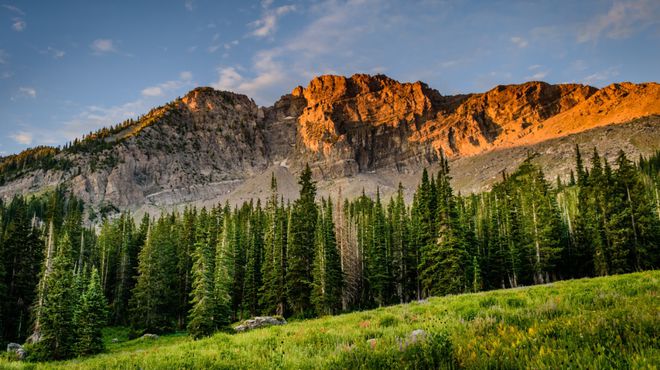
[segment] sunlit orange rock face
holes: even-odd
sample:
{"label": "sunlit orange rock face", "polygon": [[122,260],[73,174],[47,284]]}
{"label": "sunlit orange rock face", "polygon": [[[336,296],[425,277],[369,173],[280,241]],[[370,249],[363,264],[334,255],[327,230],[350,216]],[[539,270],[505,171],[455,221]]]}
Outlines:
{"label": "sunlit orange rock face", "polygon": [[485,93],[454,96],[443,96],[423,83],[401,83],[382,75],[373,76],[359,74],[349,77],[327,75],[314,78],[306,88],[297,87],[291,95],[305,98],[307,104],[298,120],[298,148],[304,159],[326,164],[326,171],[340,175],[394,165],[403,167],[433,161],[442,153],[450,157],[475,155],[489,150],[538,142],[604,125],[628,121],[635,118],[660,113],[660,86],[656,83],[636,84],[628,83],[614,84],[601,89],[579,84],[565,84],[553,85],[543,82],[532,82],[516,85],[498,86]]}
{"label": "sunlit orange rock face", "polygon": [[406,166],[409,159],[415,161],[424,159],[428,147],[421,146],[410,139],[420,125],[434,118],[438,103],[442,100],[440,94],[420,82],[412,83],[400,83],[382,75],[373,76],[357,74],[349,78],[329,75],[317,77],[310,82],[307,88],[295,88],[291,95],[304,97],[307,104],[298,119],[299,148],[308,149],[302,153],[305,160],[317,160],[326,162],[326,170],[337,175],[349,175],[360,171],[395,164]]}

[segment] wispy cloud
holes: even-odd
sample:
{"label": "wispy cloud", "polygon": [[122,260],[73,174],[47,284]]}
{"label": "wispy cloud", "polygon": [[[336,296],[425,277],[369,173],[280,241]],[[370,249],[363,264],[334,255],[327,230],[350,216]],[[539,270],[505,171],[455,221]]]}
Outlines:
{"label": "wispy cloud", "polygon": [[100,55],[101,54],[117,52],[117,49],[114,41],[110,39],[95,39],[90,46],[94,54]]}
{"label": "wispy cloud", "polygon": [[141,94],[145,97],[155,97],[164,96],[168,92],[176,90],[181,88],[185,86],[190,86],[192,83],[193,74],[189,71],[181,72],[178,80],[172,80],[153,86],[148,87],[142,90]]}
{"label": "wispy cloud", "polygon": [[275,50],[266,50],[258,52],[253,59],[255,76],[250,78],[242,75],[235,67],[222,67],[218,68],[218,81],[212,86],[221,90],[227,90],[246,94],[260,103],[267,102],[268,97],[264,94],[266,89],[277,87],[287,80],[287,75],[283,68],[281,63],[275,59],[279,55],[279,51]]}
{"label": "wispy cloud", "polygon": [[28,145],[32,144],[33,140],[33,133],[24,131],[20,131],[9,135],[9,137],[17,143],[24,145]]}
{"label": "wispy cloud", "polygon": [[0,64],[7,64],[8,62],[9,55],[7,52],[2,49],[0,49]]}
{"label": "wispy cloud", "polygon": [[17,32],[21,32],[26,29],[27,25],[27,24],[24,19],[23,19],[19,17],[16,17],[12,19],[12,29]]}
{"label": "wispy cloud", "polygon": [[598,71],[583,78],[581,82],[591,85],[602,85],[605,83],[609,82],[617,76],[619,75],[619,67],[610,67],[604,70]]}
{"label": "wispy cloud", "polygon": [[2,7],[11,11],[22,16],[24,16],[27,14],[19,8],[13,5],[7,4],[3,4]]}
{"label": "wispy cloud", "polygon": [[24,98],[29,98],[33,99],[37,97],[37,91],[35,88],[31,87],[19,87],[15,93],[11,96],[10,100],[13,101]]}
{"label": "wispy cloud", "polygon": [[631,1],[616,1],[607,13],[599,15],[589,21],[578,31],[577,40],[579,43],[590,42],[594,42],[603,36],[614,39],[620,39],[629,37],[636,32],[653,23],[658,24],[660,21],[660,2],[653,0],[635,0]]}
{"label": "wispy cloud", "polygon": [[149,107],[145,100],[140,99],[133,101],[118,105],[108,107],[93,105],[85,108],[71,119],[63,123],[53,134],[63,140],[72,140],[78,137],[84,133],[119,123],[129,118],[135,118],[140,114],[148,111]]}
{"label": "wispy cloud", "polygon": [[194,9],[194,0],[185,0],[184,2],[184,6],[186,10],[192,12]]}
{"label": "wispy cloud", "polygon": [[526,76],[525,79],[528,80],[541,80],[545,78],[549,73],[549,71],[538,71],[530,76]]}
{"label": "wispy cloud", "polygon": [[46,49],[41,51],[42,54],[46,54],[49,55],[55,59],[59,59],[63,58],[66,54],[66,52],[62,50],[57,49],[53,47],[50,46]]}
{"label": "wispy cloud", "polygon": [[526,48],[528,45],[528,41],[522,37],[520,36],[514,36],[510,38],[510,40],[513,44],[519,48]]}
{"label": "wispy cloud", "polygon": [[[378,0],[351,0],[345,1],[326,0],[314,4],[305,9],[313,20],[293,36],[274,47],[257,51],[253,56],[251,66],[245,67],[238,65],[226,65],[218,67],[218,79],[214,87],[246,94],[260,104],[271,104],[273,99],[281,95],[282,90],[281,86],[290,86],[313,77],[319,74],[355,72],[355,68],[347,64],[341,71],[327,66],[328,60],[343,59],[353,61],[357,58],[352,52],[359,43],[372,34],[380,32],[398,20],[398,16],[387,16],[388,5]],[[272,1],[262,2],[262,9],[270,9]],[[367,65],[363,71],[375,73],[372,65]]]}
{"label": "wispy cloud", "polygon": [[248,24],[254,30],[249,34],[259,38],[270,37],[276,32],[278,20],[285,15],[296,10],[295,5],[286,5],[273,8],[269,8],[272,4],[273,0],[262,1],[262,14],[260,19],[259,19]]}

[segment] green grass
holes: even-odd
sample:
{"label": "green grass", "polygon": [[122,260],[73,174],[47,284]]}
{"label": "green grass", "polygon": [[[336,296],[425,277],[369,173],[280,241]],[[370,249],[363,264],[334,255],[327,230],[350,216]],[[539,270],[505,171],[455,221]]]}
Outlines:
{"label": "green grass", "polygon": [[[126,329],[107,329],[108,353],[64,362],[23,365],[0,361],[0,367],[51,369],[67,368],[80,369],[258,369],[299,368],[305,369],[412,368],[494,368],[515,369],[524,368],[545,369],[576,368],[657,369],[660,364],[660,309],[659,288],[660,270],[610,277],[560,282],[542,286],[436,298],[421,302],[299,322],[233,335],[220,333],[206,339],[194,341],[182,334],[162,337],[156,340],[127,340]],[[408,336],[415,329],[423,329],[428,334],[424,340],[412,344]],[[109,342],[114,337],[120,339],[119,343]]]}

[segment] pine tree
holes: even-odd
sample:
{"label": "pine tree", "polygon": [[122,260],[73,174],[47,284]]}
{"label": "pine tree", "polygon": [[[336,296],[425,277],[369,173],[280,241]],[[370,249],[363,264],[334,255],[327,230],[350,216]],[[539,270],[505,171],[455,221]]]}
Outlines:
{"label": "pine tree", "polygon": [[310,299],[312,284],[312,268],[314,257],[314,237],[317,219],[317,206],[315,202],[316,187],[308,164],[301,174],[299,183],[301,187],[300,196],[294,203],[292,210],[287,250],[287,273],[286,278],[287,300],[294,314],[301,316],[307,315],[312,308]]}
{"label": "pine tree", "polygon": [[414,251],[410,244],[410,220],[407,211],[404,199],[404,189],[400,182],[399,184],[396,196],[391,202],[390,222],[391,228],[392,248],[391,252],[393,269],[393,275],[395,278],[395,291],[400,303],[408,302],[414,298],[414,294],[416,287],[416,269],[417,265]]}
{"label": "pine tree", "polygon": [[222,210],[222,229],[219,238],[215,256],[214,287],[215,310],[214,317],[217,327],[227,326],[231,320],[232,311],[231,306],[232,298],[230,292],[232,286],[233,270],[233,253],[231,241],[232,232],[231,223],[231,212],[228,205]]}
{"label": "pine tree", "polygon": [[593,262],[595,274],[602,276],[609,274],[609,260],[610,242],[607,237],[606,226],[608,222],[608,214],[607,197],[608,187],[607,180],[604,174],[600,157],[595,147],[591,161],[591,170],[588,176],[589,192],[589,200],[587,233],[589,234],[589,239],[593,245]]}
{"label": "pine tree", "polygon": [[566,254],[570,265],[570,270],[573,276],[581,277],[589,275],[593,273],[594,242],[591,237],[593,236],[589,229],[593,221],[590,219],[593,215],[590,209],[589,199],[590,195],[589,178],[585,170],[578,145],[576,143],[576,166],[578,191],[577,212],[574,222],[574,231],[572,237],[572,248],[569,248]]}
{"label": "pine tree", "polygon": [[271,196],[266,206],[264,238],[264,260],[262,266],[262,271],[263,283],[260,290],[261,298],[260,304],[264,309],[266,313],[274,313],[278,315],[284,315],[286,294],[285,287],[286,261],[286,232],[284,210],[279,205],[276,179],[273,173],[271,180]]}
{"label": "pine tree", "polygon": [[98,271],[95,267],[91,273],[89,283],[81,297],[79,306],[76,315],[76,338],[75,353],[80,356],[94,354],[102,352],[105,348],[102,333],[102,328],[106,325],[108,312],[107,311],[107,303],[101,287]]}
{"label": "pine tree", "polygon": [[210,233],[206,209],[203,209],[198,218],[195,234],[195,247],[193,257],[192,277],[193,276],[192,290],[190,294],[192,307],[189,314],[187,327],[189,334],[195,338],[198,338],[212,334],[216,327],[215,316],[217,312],[217,308],[215,296],[214,277],[214,251],[210,239]]}
{"label": "pine tree", "polygon": [[478,292],[482,290],[482,286],[481,269],[480,269],[478,261],[477,256],[473,256],[472,270],[472,291],[474,292]]}
{"label": "pine tree", "polygon": [[139,255],[138,276],[131,301],[131,314],[133,327],[155,333],[169,332],[174,329],[177,317],[177,278],[176,269],[177,261],[172,232],[172,224],[174,220],[163,214],[148,233],[146,243]]}
{"label": "pine tree", "polygon": [[613,192],[617,195],[610,197],[619,201],[613,207],[613,228],[618,236],[617,240],[620,245],[618,248],[625,250],[625,261],[623,260],[624,256],[621,256],[616,268],[611,272],[618,273],[653,268],[656,259],[651,252],[657,249],[660,238],[660,227],[657,218],[654,213],[654,206],[645,189],[640,172],[626,156],[624,152],[620,151],[616,160],[617,168],[614,178]]}
{"label": "pine tree", "polygon": [[30,217],[29,205],[22,196],[12,198],[2,222],[6,225],[0,237],[3,251],[3,258],[0,269],[5,271],[4,278],[0,282],[5,287],[4,296],[0,304],[4,319],[0,324],[3,329],[0,333],[5,340],[18,341],[25,339],[30,328],[30,309],[36,297],[35,293],[39,278],[39,271],[43,257],[43,246],[39,229],[34,216]]}
{"label": "pine tree", "polygon": [[137,265],[136,260],[137,255],[135,251],[136,247],[134,240],[135,226],[131,213],[124,213],[119,219],[121,234],[121,246],[119,252],[115,291],[112,302],[112,306],[113,322],[120,324],[127,323],[128,309],[128,305],[130,297],[130,292],[133,287],[133,274],[134,270]]}
{"label": "pine tree", "polygon": [[178,314],[177,323],[177,327],[181,328],[185,327],[186,318],[191,308],[191,302],[190,300],[193,280],[192,273],[193,256],[196,252],[197,235],[197,229],[199,225],[197,209],[188,207],[184,210],[182,219],[176,228],[180,236],[176,240],[177,268],[177,289],[178,305],[177,310]]}
{"label": "pine tree", "polygon": [[377,190],[376,198],[370,219],[368,245],[366,251],[366,277],[374,299],[376,304],[380,306],[388,304],[391,300],[393,284],[387,251],[388,250],[387,239],[388,232],[387,227],[387,222],[382,204],[380,198],[380,192]]}
{"label": "pine tree", "polygon": [[248,218],[247,231],[247,236],[245,288],[245,305],[247,310],[251,316],[255,316],[260,312],[260,307],[259,303],[260,299],[259,291],[262,287],[262,278],[261,269],[263,257],[263,213],[261,209],[260,200],[257,200],[257,206],[252,209]]}
{"label": "pine tree", "polygon": [[35,357],[41,359],[50,359],[59,360],[71,357],[74,353],[75,328],[73,318],[77,298],[74,294],[73,264],[71,260],[71,242],[67,233],[64,233],[57,246],[57,254],[53,260],[52,269],[44,278],[44,285],[43,302],[37,313],[39,320],[39,334],[34,337],[35,347]]}
{"label": "pine tree", "polygon": [[341,302],[343,282],[340,257],[337,247],[334,222],[333,217],[332,204],[329,199],[326,203],[325,198],[322,202],[322,209],[318,216],[315,235],[315,242],[316,248],[313,271],[313,286],[311,300],[315,306],[317,315],[334,314],[339,312],[342,306]]}
{"label": "pine tree", "polygon": [[421,252],[419,270],[423,296],[457,293],[466,289],[466,277],[467,255],[465,249],[464,231],[460,229],[454,196],[449,182],[450,178],[448,173],[449,169],[444,156],[441,160],[441,169],[435,184],[436,189],[433,193],[436,199],[432,204],[435,204],[433,224],[437,231],[438,236],[434,244],[427,245]]}

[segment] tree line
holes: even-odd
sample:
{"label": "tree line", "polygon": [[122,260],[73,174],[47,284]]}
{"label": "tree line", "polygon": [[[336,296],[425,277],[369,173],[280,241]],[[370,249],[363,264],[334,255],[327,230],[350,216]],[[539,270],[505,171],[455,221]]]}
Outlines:
{"label": "tree line", "polygon": [[156,218],[146,215],[136,224],[134,215],[127,213],[86,228],[83,223],[83,203],[60,189],[28,200],[20,196],[0,205],[1,260],[0,271],[2,342],[28,340],[36,359],[59,359],[103,351],[101,328],[106,325],[131,326],[135,335],[186,330],[194,337],[206,336],[238,320],[262,314],[301,318],[335,314],[422,299],[432,296],[540,284],[564,279],[615,274],[657,268],[660,259],[660,202],[658,195],[660,153],[634,164],[622,151],[611,165],[594,150],[588,162],[576,146],[575,167],[567,181],[549,182],[530,156],[513,174],[502,173],[502,178],[490,191],[463,196],[452,191],[448,161],[442,157],[437,174],[424,171],[411,203],[406,204],[403,186],[386,202],[377,191],[374,198],[363,194],[352,201],[341,196],[319,199],[309,166],[299,175],[300,195],[293,203],[282,199],[273,176],[270,195],[263,204],[257,199],[232,208],[227,204],[205,209],[186,208],[183,212],[165,212]]}

